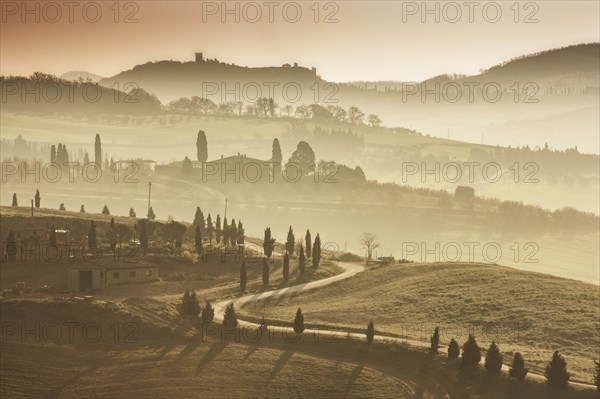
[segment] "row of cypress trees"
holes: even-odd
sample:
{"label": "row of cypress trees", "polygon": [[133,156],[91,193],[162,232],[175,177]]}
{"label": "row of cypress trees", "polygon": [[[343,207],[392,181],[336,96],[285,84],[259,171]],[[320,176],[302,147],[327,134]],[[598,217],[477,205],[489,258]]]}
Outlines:
{"label": "row of cypress trees", "polygon": [[[559,351],[555,351],[550,361],[545,370],[545,375],[548,385],[556,389],[566,388],[571,375],[567,370],[567,364]],[[470,334],[467,340],[463,345],[462,352],[462,356],[460,364],[461,368],[477,367],[481,360],[481,350],[477,343],[474,335]],[[503,363],[503,357],[496,343],[492,342],[486,353],[484,362],[484,366],[490,373],[495,374],[500,373]],[[508,372],[509,376],[519,381],[523,381],[528,373],[523,357],[518,351],[513,355],[513,362]],[[451,361],[458,358],[460,351],[459,345],[455,339],[451,339],[448,348],[448,359]],[[439,327],[436,327],[433,334],[430,339],[430,349],[432,353],[437,353],[440,340]]]}

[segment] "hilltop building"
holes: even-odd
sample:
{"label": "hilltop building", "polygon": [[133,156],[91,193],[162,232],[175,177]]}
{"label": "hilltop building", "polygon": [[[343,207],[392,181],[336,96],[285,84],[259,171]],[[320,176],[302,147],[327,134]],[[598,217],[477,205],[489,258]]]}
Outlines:
{"label": "hilltop building", "polygon": [[[196,52],[195,55],[195,63],[201,63],[205,62],[205,60],[202,52]],[[316,67],[311,67],[310,70],[312,74],[312,75],[317,76],[317,71]],[[282,65],[282,67],[287,68],[292,68],[292,64],[286,63]],[[293,63],[293,68],[303,68],[296,62]]]}

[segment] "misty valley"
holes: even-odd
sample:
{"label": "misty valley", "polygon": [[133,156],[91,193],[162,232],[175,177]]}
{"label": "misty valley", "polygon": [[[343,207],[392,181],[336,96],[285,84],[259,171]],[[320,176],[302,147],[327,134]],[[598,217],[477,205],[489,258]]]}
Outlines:
{"label": "misty valley", "polygon": [[600,387],[600,117],[600,55],[597,2],[478,2],[468,6],[442,2],[196,2],[86,2],[71,21],[48,14],[75,6],[32,1],[2,3],[0,79],[0,397],[5,398],[486,398],[597,398]]}

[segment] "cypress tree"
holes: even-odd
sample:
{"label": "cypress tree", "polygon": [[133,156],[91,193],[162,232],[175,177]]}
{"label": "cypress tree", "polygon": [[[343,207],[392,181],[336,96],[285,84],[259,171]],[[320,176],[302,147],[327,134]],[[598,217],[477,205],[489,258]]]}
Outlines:
{"label": "cypress tree", "polygon": [[94,250],[96,250],[97,246],[96,229],[96,227],[93,220],[92,220],[90,224],[90,226],[88,234],[88,245],[89,249]]}
{"label": "cypress tree", "polygon": [[234,246],[238,243],[239,239],[237,226],[235,222],[235,219],[232,219],[231,222],[229,229],[230,230],[229,234],[232,245]]}
{"label": "cypress tree", "polygon": [[215,226],[215,240],[218,245],[221,241],[221,235],[222,231],[221,226],[221,221],[220,216],[218,213],[217,216]]}
{"label": "cypress tree", "polygon": [[49,241],[51,245],[56,245],[56,233],[55,228],[53,225],[50,230],[50,232]]}
{"label": "cypress tree", "polygon": [[524,367],[525,365],[524,360],[522,356],[519,352],[516,352],[513,358],[513,362],[508,374],[510,377],[514,378],[518,381],[523,381],[528,373],[528,369]]}
{"label": "cypress tree", "polygon": [[95,140],[95,155],[94,162],[97,164],[98,168],[102,168],[102,155],[101,144],[100,135],[96,133]]}
{"label": "cypress tree", "polygon": [[224,216],[222,231],[223,242],[225,246],[226,245],[227,245],[229,241],[230,235],[230,231],[226,216],[225,218]]}
{"label": "cypress tree", "polygon": [[267,289],[269,284],[269,267],[266,258],[263,258],[262,278],[263,285],[263,289]]}
{"label": "cypress tree", "polygon": [[202,309],[202,315],[201,317],[203,322],[206,323],[212,322],[214,317],[214,309],[211,304],[210,301],[207,300],[204,307]]}
{"label": "cypress tree", "polygon": [[321,252],[321,243],[319,234],[317,233],[312,250],[312,262],[314,269],[318,268],[320,262]]}
{"label": "cypress tree", "polygon": [[13,193],[12,204],[13,207],[17,207],[18,205],[17,197],[16,193]]}
{"label": "cypress tree", "polygon": [[275,163],[280,165],[282,161],[282,153],[279,141],[276,137],[273,141],[272,148],[272,155],[271,162]]}
{"label": "cypress tree", "polygon": [[103,208],[102,213],[104,215],[110,215],[110,212],[106,204],[105,204]]}
{"label": "cypress tree", "polygon": [[205,223],[205,219],[200,207],[197,207],[196,210],[194,218],[193,223],[194,226],[199,225],[200,227],[201,233],[204,233]]}
{"label": "cypress tree", "polygon": [[238,239],[237,243],[241,245],[243,245],[245,242],[245,232],[241,220],[238,221],[237,232]]}
{"label": "cypress tree", "polygon": [[304,248],[301,246],[300,246],[298,263],[300,274],[304,274],[305,270],[305,265],[306,261],[304,253]]}
{"label": "cypress tree", "polygon": [[305,236],[306,250],[306,257],[310,258],[311,257],[312,245],[311,247],[312,243],[311,234],[308,228]]}
{"label": "cypress tree", "polygon": [[283,263],[283,267],[282,271],[283,275],[283,281],[286,282],[288,281],[289,275],[289,261],[290,263],[289,257],[287,251],[284,256]]}
{"label": "cypress tree", "polygon": [[139,227],[139,235],[140,245],[142,249],[143,255],[146,255],[148,248],[148,236],[147,232],[146,219],[142,219],[138,221]]}
{"label": "cypress tree", "polygon": [[136,214],[133,208],[130,208],[129,213],[129,217],[134,218],[136,218]]}
{"label": "cypress tree", "polygon": [[287,236],[286,245],[286,251],[292,256],[294,252],[295,240],[294,234],[293,231],[292,226],[290,226],[289,229]]}
{"label": "cypress tree", "polygon": [[458,358],[460,351],[459,345],[455,339],[451,339],[450,343],[448,347],[448,360],[451,361]]}
{"label": "cypress tree", "polygon": [[559,351],[555,351],[550,362],[547,366],[545,372],[545,376],[547,380],[547,384],[551,387],[557,389],[562,389],[567,387],[570,378],[570,374],[567,370],[567,364],[562,355],[560,355]]}
{"label": "cypress tree", "polygon": [[206,136],[204,131],[200,130],[199,131],[197,135],[196,145],[197,149],[197,160],[201,162],[206,162],[208,158],[207,141]]}
{"label": "cypress tree", "polygon": [[80,213],[85,213],[85,209],[83,203],[80,208]]}
{"label": "cypress tree", "polygon": [[430,349],[432,353],[437,353],[439,346],[440,335],[439,334],[439,327],[436,326],[433,334],[430,339]]}
{"label": "cypress tree", "polygon": [[210,214],[209,213],[206,221],[207,225],[207,231],[209,242],[209,244],[213,245],[212,244],[212,238],[214,229],[213,226],[212,219]]}
{"label": "cypress tree", "polygon": [[476,367],[479,363],[481,359],[481,351],[475,339],[474,335],[469,334],[469,338],[463,345],[462,359],[461,363],[461,367],[465,368],[470,367]]}
{"label": "cypress tree", "polygon": [[225,330],[233,330],[237,328],[238,324],[237,316],[234,308],[234,304],[230,303],[226,308],[224,313],[223,326]]}
{"label": "cypress tree", "polygon": [[304,323],[304,317],[302,313],[300,308],[298,308],[296,314],[295,318],[293,322],[293,329],[296,334],[300,334],[305,330]]}
{"label": "cypress tree", "polygon": [[35,206],[36,208],[40,208],[41,199],[39,191],[39,189],[36,189],[35,198]]}
{"label": "cypress tree", "polygon": [[156,216],[154,212],[152,207],[149,207],[147,215],[148,220],[155,220]]}
{"label": "cypress tree", "polygon": [[111,219],[108,232],[107,233],[110,245],[110,251],[114,251],[116,247],[116,243],[117,235],[115,222],[113,217],[111,217]]}
{"label": "cypress tree", "polygon": [[374,338],[375,332],[373,320],[371,319],[369,323],[368,324],[366,334],[367,343],[370,344],[372,344]]}
{"label": "cypress tree", "polygon": [[240,290],[243,294],[246,290],[247,286],[247,273],[245,264],[245,260],[244,262],[242,262],[240,273]]}
{"label": "cypress tree", "polygon": [[56,147],[55,145],[51,145],[50,160],[51,163],[55,163],[56,161]]}
{"label": "cypress tree", "polygon": [[271,235],[271,231],[270,227],[266,227],[264,235],[263,246],[264,252],[266,257],[270,259],[271,255],[272,255],[273,249],[274,239],[272,239]]}
{"label": "cypress tree", "polygon": [[495,342],[492,342],[486,354],[484,365],[487,370],[491,373],[495,374],[500,372],[503,362],[503,357],[500,352],[498,347]]}
{"label": "cypress tree", "polygon": [[196,225],[195,226],[195,248],[196,252],[200,257],[202,254],[202,245],[201,228],[199,224],[198,224]]}

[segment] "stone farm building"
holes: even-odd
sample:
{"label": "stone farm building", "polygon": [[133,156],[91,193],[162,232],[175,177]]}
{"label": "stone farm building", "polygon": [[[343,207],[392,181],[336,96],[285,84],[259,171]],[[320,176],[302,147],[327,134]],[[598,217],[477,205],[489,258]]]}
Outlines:
{"label": "stone farm building", "polygon": [[[208,182],[212,183],[217,182],[225,183],[242,181],[255,183],[258,182],[269,182],[273,173],[272,166],[268,161],[248,157],[244,154],[239,154],[227,157],[220,156],[221,158],[203,163],[198,161],[191,161],[192,169],[191,176],[200,179],[204,182]],[[156,166],[156,172],[161,175],[174,176],[180,176],[183,172],[183,161],[177,161],[166,165],[160,165]]]}
{"label": "stone farm building", "polygon": [[143,283],[157,280],[159,276],[159,266],[151,263],[140,260],[138,263],[127,263],[120,261],[116,262],[110,261],[92,262],[81,264],[71,266],[67,268],[67,286],[70,291],[77,292],[91,290],[100,290],[110,285],[129,283]]}

